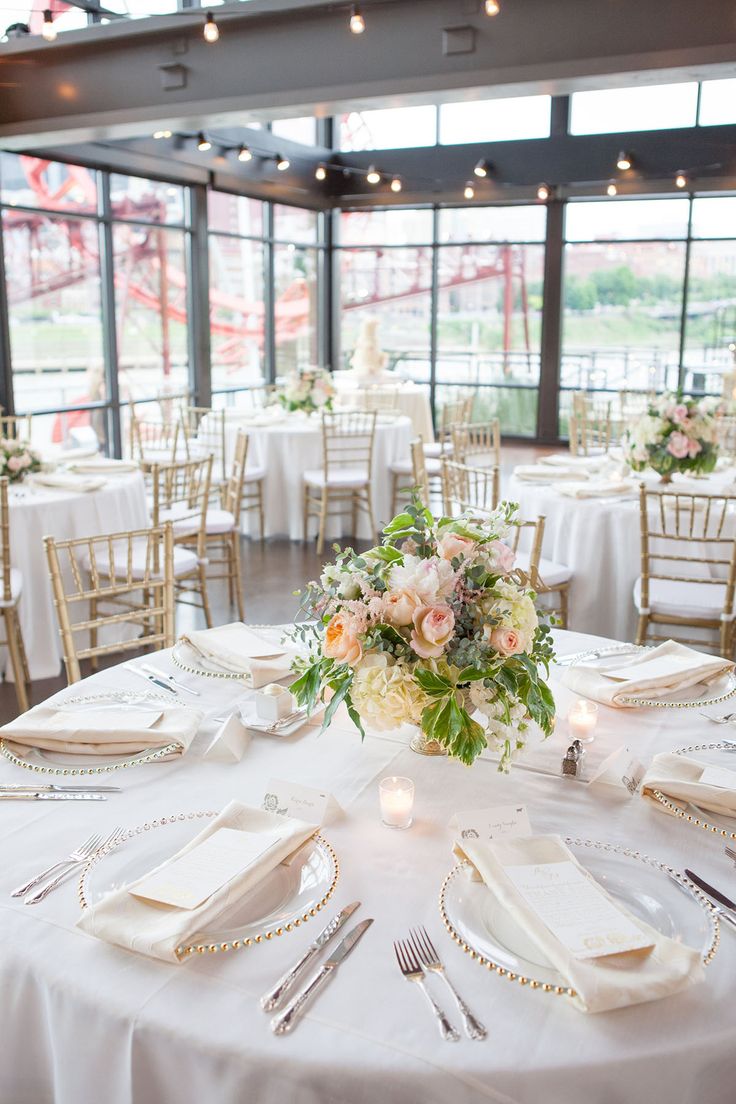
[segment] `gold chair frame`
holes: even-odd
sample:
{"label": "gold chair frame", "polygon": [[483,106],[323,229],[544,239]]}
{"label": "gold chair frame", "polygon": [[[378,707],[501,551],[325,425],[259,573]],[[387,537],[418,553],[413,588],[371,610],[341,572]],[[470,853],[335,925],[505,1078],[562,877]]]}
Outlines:
{"label": "gold chair frame", "polygon": [[[185,460],[163,465],[151,465],[152,502],[152,520],[155,528],[170,520],[174,528],[174,545],[186,547],[196,553],[197,563],[191,571],[181,574],[175,573],[174,589],[176,603],[200,607],[204,612],[207,627],[213,626],[207,587],[207,551],[206,518],[209,501],[213,459],[210,455],[196,460]],[[183,599],[187,595],[198,595],[198,601]],[[182,528],[181,522],[191,522],[191,527]]]}
{"label": "gold chair frame", "polygon": [[0,437],[28,444],[31,442],[33,414],[16,415],[4,414],[0,414]]}
{"label": "gold chair frame", "polygon": [[473,467],[454,460],[443,458],[441,463],[443,504],[444,513],[447,517],[466,513],[487,516],[495,510],[500,498],[500,473],[498,467]]}
{"label": "gold chair frame", "polygon": [[217,409],[206,407],[189,405],[184,407],[181,414],[181,426],[186,448],[187,457],[196,458],[211,454],[213,458],[214,490],[228,480],[228,468],[226,460],[226,412],[223,408]]}
{"label": "gold chair frame", "polygon": [[[249,439],[247,433],[240,430],[237,435],[234,455],[229,476],[226,482],[221,486],[220,507],[233,515],[234,523],[232,530],[222,533],[206,533],[206,543],[207,557],[206,572],[208,581],[227,579],[229,602],[231,607],[236,601],[240,621],[245,621],[240,548],[241,535],[240,530],[242,508],[244,475],[246,468]],[[213,550],[222,552],[221,558],[213,559],[211,554]],[[212,567],[225,567],[224,571],[217,573],[211,571]]]}
{"label": "gold chair frame", "polygon": [[[453,447],[452,456],[457,462],[474,466],[494,466],[500,468],[501,462],[501,437],[500,420],[496,418],[487,422],[475,423],[470,422],[453,426],[451,430],[451,438]],[[489,464],[479,462],[478,458],[489,456],[491,460]]]}
{"label": "gold chair frame", "polygon": [[7,646],[13,674],[17,704],[20,712],[25,712],[29,707],[28,689],[31,681],[18,610],[19,600],[13,600],[11,581],[10,523],[8,493],[9,479],[3,476],[0,480],[0,568],[2,572],[2,611],[5,633],[5,640],[0,642]]}
{"label": "gold chair frame", "polygon": [[[317,554],[322,555],[327,521],[331,506],[336,508],[334,512],[341,512],[346,503],[350,505],[352,512],[352,537],[356,537],[358,513],[363,512],[368,516],[371,533],[376,534],[371,495],[376,421],[376,412],[354,411],[322,412],[323,486],[312,486],[304,481],[304,542],[308,540],[309,518],[316,515],[319,519],[317,542]],[[329,483],[330,473],[350,468],[358,468],[365,471],[365,479],[359,486],[347,487]]]}

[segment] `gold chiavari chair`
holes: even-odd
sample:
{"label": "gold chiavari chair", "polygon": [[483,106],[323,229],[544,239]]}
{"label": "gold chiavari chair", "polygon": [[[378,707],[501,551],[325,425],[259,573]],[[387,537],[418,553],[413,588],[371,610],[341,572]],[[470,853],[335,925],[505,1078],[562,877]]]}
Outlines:
{"label": "gold chiavari chair", "polygon": [[569,438],[570,450],[573,456],[586,456],[604,453],[620,438],[621,425],[611,417],[610,402],[594,405],[585,393],[574,393],[573,398],[573,406],[569,421]]}
{"label": "gold chiavari chair", "polygon": [[18,415],[0,414],[0,438],[9,439],[30,443],[32,432],[32,414]]}
{"label": "gold chiavari chair", "polygon": [[[538,599],[544,596],[544,600],[536,604],[546,614],[554,614],[558,620],[558,628],[567,628],[569,613],[569,592],[572,579],[572,572],[570,568],[543,557],[543,542],[546,520],[545,515],[540,515],[535,519],[519,519],[509,543],[515,554],[515,567],[528,577]],[[529,532],[529,550],[520,550],[519,545],[525,530]]]}
{"label": "gold chiavari chair", "polygon": [[191,458],[213,455],[213,474],[214,482],[213,489],[218,489],[220,484],[225,482],[228,477],[226,454],[226,413],[224,409],[196,406],[185,406],[181,414],[181,422],[183,438],[186,443],[186,455]]}
{"label": "gold chiavari chair", "polygon": [[720,414],[716,420],[716,436],[719,455],[732,462],[736,461],[736,415],[726,414]]}
{"label": "gold chiavari chair", "polygon": [[[237,436],[234,455],[228,479],[220,488],[220,508],[208,508],[205,519],[206,571],[208,580],[227,579],[230,606],[236,601],[240,621],[244,620],[244,609],[240,551],[240,526],[243,496],[243,490],[248,450],[248,436],[242,429]],[[212,558],[212,551],[222,554],[216,559]],[[224,568],[224,571],[213,573],[212,568]]]}
{"label": "gold chiavari chair", "polygon": [[[94,668],[99,656],[145,648],[170,648],[174,642],[174,553],[172,527],[169,523],[147,529],[59,541],[47,535],[44,539],[68,682],[73,684],[81,678],[80,661],[89,658]],[[99,643],[102,630],[119,632],[122,625],[135,627],[136,634],[115,642]],[[82,612],[83,620],[75,621],[77,612]]]}
{"label": "gold chiavari chair", "polygon": [[468,514],[483,517],[488,516],[497,506],[500,495],[500,473],[497,467],[476,468],[453,460],[443,459],[441,465],[444,513],[447,517]]}
{"label": "gold chiavari chair", "polygon": [[[186,460],[163,465],[153,465],[151,469],[152,499],[152,522],[156,527],[168,521],[172,523],[174,543],[174,582],[176,601],[183,604],[194,605],[203,609],[207,626],[211,627],[212,623],[207,586],[207,545],[206,520],[209,503],[212,457],[208,456],[197,460]],[[196,595],[198,600],[185,600],[184,595]]]}
{"label": "gold chiavari chair", "polygon": [[184,458],[188,458],[188,443],[185,437],[182,442],[181,420],[165,421],[141,417],[134,408],[130,415],[130,453],[133,459],[137,460],[146,471],[154,464],[164,464],[178,460],[181,448]]}
{"label": "gold chiavari chair", "polygon": [[[634,587],[634,600],[638,613],[637,643],[665,640],[676,634],[671,630],[702,629],[717,634],[717,642],[677,636],[683,643],[717,647],[721,655],[731,657],[734,646],[734,596],[736,585],[736,537],[734,531],[736,495],[689,494],[650,489],[642,485],[640,495],[641,574]],[[669,625],[669,635],[662,636],[652,632],[652,626]]]}
{"label": "gold chiavari chair", "polygon": [[0,600],[5,631],[5,640],[1,642],[7,646],[13,674],[17,703],[20,712],[24,712],[29,708],[28,691],[30,678],[26,654],[19,617],[19,603],[21,598],[23,581],[21,570],[11,567],[10,548],[10,523],[8,499],[9,479],[3,476],[0,480],[0,581],[2,589]]}
{"label": "gold chiavari chair", "polygon": [[452,448],[452,430],[454,426],[470,423],[475,396],[472,392],[465,398],[445,403],[441,409],[439,426],[435,443],[425,443],[425,452],[428,458],[437,458],[451,454]]}
{"label": "gold chiavari chair", "polygon": [[451,427],[452,455],[456,461],[473,466],[493,466],[501,468],[501,439],[500,422],[498,418],[482,423],[465,423]]}
{"label": "gold chiavari chair", "polygon": [[360,410],[385,414],[398,414],[399,386],[372,386],[365,389],[361,389],[355,397],[355,404]]}
{"label": "gold chiavari chair", "polygon": [[328,516],[331,504],[339,513],[348,505],[352,511],[352,535],[356,536],[358,513],[363,511],[368,517],[371,534],[376,534],[372,505],[372,474],[376,419],[376,412],[350,411],[322,413],[323,468],[304,472],[304,541],[308,539],[309,516],[316,515],[319,519],[317,553],[322,554]]}
{"label": "gold chiavari chair", "polygon": [[[424,443],[421,436],[411,442],[411,459],[395,461],[389,465],[389,471],[392,477],[391,508],[393,516],[398,512],[399,495],[409,496],[418,486],[423,492],[426,483],[426,492],[425,503],[429,505],[430,489],[433,485],[441,490],[441,461],[437,458],[427,457],[424,450]],[[417,450],[417,444],[421,452],[421,464]]]}
{"label": "gold chiavari chair", "polygon": [[427,460],[424,453],[423,441],[420,435],[411,444],[411,450],[414,484],[421,502],[426,508],[431,509],[430,481],[427,466]]}

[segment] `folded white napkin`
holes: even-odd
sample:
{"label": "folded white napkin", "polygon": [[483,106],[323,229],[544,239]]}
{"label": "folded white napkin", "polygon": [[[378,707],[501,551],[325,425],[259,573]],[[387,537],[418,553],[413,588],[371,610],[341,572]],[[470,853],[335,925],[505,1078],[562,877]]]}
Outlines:
{"label": "folded white napkin", "polygon": [[602,1012],[661,998],[675,993],[703,979],[703,964],[698,951],[675,942],[627,911],[615,900],[615,905],[655,946],[647,953],[633,952],[586,959],[575,957],[552,932],[525,900],[506,872],[506,867],[569,861],[574,863],[589,880],[600,886],[557,835],[501,839],[488,845],[466,840],[455,846],[455,853],[462,859],[467,859],[516,924],[537,946],[575,992],[573,1002],[580,1011]]}
{"label": "folded white napkin", "polygon": [[544,456],[538,460],[541,465],[574,469],[584,472],[594,472],[599,470],[610,462],[608,455],[586,456],[573,456],[568,453],[557,453]]}
{"label": "folded white napkin", "polygon": [[583,665],[566,668],[561,676],[561,683],[582,696],[612,707],[627,707],[629,703],[621,700],[625,697],[645,697],[665,699],[700,683],[708,684],[733,667],[734,663],[721,657],[704,654],[674,641],[670,640],[650,650],[630,656],[613,657],[605,663],[594,666]]}
{"label": "folded white napkin", "polygon": [[638,486],[634,481],[625,479],[615,478],[605,480],[593,478],[586,482],[572,482],[566,483],[557,489],[559,494],[576,499],[599,498],[637,494]]}
{"label": "folded white napkin", "polygon": [[295,651],[285,646],[275,645],[248,626],[240,622],[205,630],[193,631],[180,638],[180,642],[191,649],[198,661],[208,669],[228,672],[240,675],[245,683],[255,689],[284,678],[289,674]]}
{"label": "folded white napkin", "polygon": [[201,722],[202,714],[198,710],[174,704],[140,703],[143,708],[124,703],[89,709],[71,705],[67,706],[62,701],[41,703],[1,728],[0,735],[13,743],[14,749],[20,755],[28,754],[30,749],[37,748],[62,754],[107,755],[133,755],[150,748],[160,748],[172,743],[178,743],[181,755],[187,750]]}
{"label": "folded white napkin", "polygon": [[521,465],[514,468],[513,475],[518,479],[524,482],[541,483],[550,483],[568,480],[580,480],[582,474],[579,469],[568,467],[555,467],[551,465]]}
{"label": "folded white napkin", "polygon": [[72,473],[50,473],[40,472],[33,475],[33,482],[45,487],[74,492],[92,492],[104,486],[106,482],[103,478],[87,477]]}
{"label": "folded white napkin", "polygon": [[188,909],[146,901],[128,892],[136,883],[114,891],[98,903],[85,910],[77,925],[88,934],[133,951],[175,963],[181,961],[176,954],[178,948],[213,926],[218,917],[252,889],[317,831],[316,825],[246,806],[236,801],[231,801],[220,814],[167,862],[187,852],[221,828],[228,828],[250,833],[268,833],[278,830],[282,833],[280,840],[261,855],[234,879],[215,892],[196,908]]}
{"label": "folded white napkin", "polygon": [[71,471],[82,474],[106,474],[120,472],[133,472],[138,470],[139,466],[135,461],[103,457],[98,457],[94,459],[76,461],[68,465]]}
{"label": "folded white napkin", "polygon": [[[642,796],[652,802],[662,811],[675,815],[653,797],[652,790],[658,790],[683,809],[691,802],[706,810],[736,817],[736,772],[733,787],[703,784],[700,779],[708,765],[680,755],[666,753],[655,756],[642,781],[640,788]],[[736,754],[733,762],[736,769]]]}

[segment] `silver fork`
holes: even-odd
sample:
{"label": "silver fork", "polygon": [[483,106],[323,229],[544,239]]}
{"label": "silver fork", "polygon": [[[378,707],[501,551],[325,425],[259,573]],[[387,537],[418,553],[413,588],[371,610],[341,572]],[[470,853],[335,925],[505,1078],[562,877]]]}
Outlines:
{"label": "silver fork", "polygon": [[98,834],[93,834],[78,847],[71,851],[67,857],[53,864],[33,877],[29,881],[12,891],[11,897],[18,897],[23,896],[27,893],[37,884],[45,879],[60,867],[66,868],[86,860],[101,843],[102,837]]}
{"label": "silver fork", "polygon": [[473,1040],[484,1040],[487,1035],[487,1029],[480,1023],[467,1006],[447,975],[445,969],[427,932],[425,927],[411,931],[411,941],[421,963],[426,970],[439,974],[443,979],[451,993],[463,1018],[465,1030],[468,1037]]}
{"label": "silver fork", "polygon": [[725,851],[726,855],[733,861],[736,862],[736,850],[728,845],[725,845]]}
{"label": "silver fork", "polygon": [[404,977],[418,984],[432,1008],[434,1014],[437,1019],[442,1038],[447,1041],[458,1041],[460,1036],[430,992],[426,984],[425,975],[416,956],[414,949],[408,941],[394,941],[394,949],[399,967]]}
{"label": "silver fork", "polygon": [[[64,869],[55,877],[34,894],[25,898],[24,904],[31,905],[41,902],[51,892],[62,883],[73,870],[74,866]],[[85,859],[90,859],[95,855],[114,845],[125,832],[121,827],[117,827],[87,855]]]}

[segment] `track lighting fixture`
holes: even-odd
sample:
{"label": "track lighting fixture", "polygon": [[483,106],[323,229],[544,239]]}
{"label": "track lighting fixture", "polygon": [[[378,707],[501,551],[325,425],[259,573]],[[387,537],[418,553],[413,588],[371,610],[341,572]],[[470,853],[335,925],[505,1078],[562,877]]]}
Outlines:
{"label": "track lighting fixture", "polygon": [[618,155],[616,166],[620,171],[626,171],[632,168],[632,155],[622,150]]}
{"label": "track lighting fixture", "polygon": [[211,143],[206,137],[203,132],[199,132],[197,139],[197,149],[201,152],[205,152],[211,149]]}

